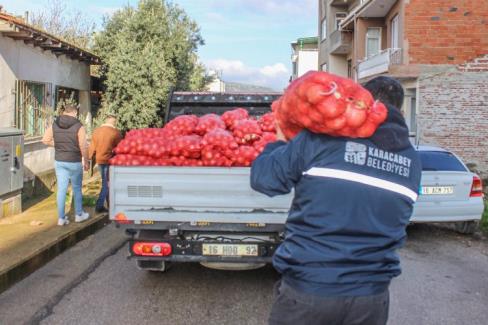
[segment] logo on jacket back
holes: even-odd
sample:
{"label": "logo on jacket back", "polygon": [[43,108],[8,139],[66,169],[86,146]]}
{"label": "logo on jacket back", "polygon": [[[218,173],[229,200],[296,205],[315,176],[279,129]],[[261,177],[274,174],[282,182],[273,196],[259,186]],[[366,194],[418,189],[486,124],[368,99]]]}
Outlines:
{"label": "logo on jacket back", "polygon": [[366,164],[367,154],[367,146],[363,144],[352,142],[347,142],[346,145],[345,154],[345,158],[344,158],[346,162],[358,165],[364,165]]}
{"label": "logo on jacket back", "polygon": [[346,143],[345,152],[345,162],[368,167],[396,174],[405,177],[409,177],[412,160],[409,158],[399,154],[386,151],[375,147],[371,147],[360,143],[350,141]]}

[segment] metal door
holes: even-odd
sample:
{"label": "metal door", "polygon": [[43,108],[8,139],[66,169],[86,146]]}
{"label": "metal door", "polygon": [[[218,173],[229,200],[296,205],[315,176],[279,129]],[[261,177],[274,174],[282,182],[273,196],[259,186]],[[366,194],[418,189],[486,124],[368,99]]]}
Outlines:
{"label": "metal door", "polygon": [[11,177],[12,155],[12,137],[8,136],[4,137],[0,137],[0,196],[11,192]]}
{"label": "metal door", "polygon": [[15,191],[19,190],[23,188],[23,172],[24,168],[23,163],[23,155],[24,149],[23,140],[23,136],[19,135],[12,137],[12,146],[11,150],[12,154],[11,169],[11,191]]}

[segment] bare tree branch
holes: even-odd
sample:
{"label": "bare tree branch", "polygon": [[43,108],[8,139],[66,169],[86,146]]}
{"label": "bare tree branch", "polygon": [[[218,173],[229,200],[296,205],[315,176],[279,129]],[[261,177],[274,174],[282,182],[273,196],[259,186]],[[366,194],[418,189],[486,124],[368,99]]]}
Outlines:
{"label": "bare tree branch", "polygon": [[43,10],[32,13],[30,21],[32,25],[44,30],[49,33],[60,37],[71,43],[83,48],[90,48],[92,37],[96,29],[96,25],[93,20],[89,19],[85,14],[78,10],[69,10],[64,0],[49,0]]}

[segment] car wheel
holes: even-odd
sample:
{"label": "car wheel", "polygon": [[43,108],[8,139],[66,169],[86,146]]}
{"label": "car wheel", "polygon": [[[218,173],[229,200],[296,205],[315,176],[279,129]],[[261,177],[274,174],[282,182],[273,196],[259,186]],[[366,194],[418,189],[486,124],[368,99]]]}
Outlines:
{"label": "car wheel", "polygon": [[460,233],[465,234],[473,234],[478,228],[478,222],[474,221],[468,221],[464,222],[459,222],[455,223],[455,230]]}

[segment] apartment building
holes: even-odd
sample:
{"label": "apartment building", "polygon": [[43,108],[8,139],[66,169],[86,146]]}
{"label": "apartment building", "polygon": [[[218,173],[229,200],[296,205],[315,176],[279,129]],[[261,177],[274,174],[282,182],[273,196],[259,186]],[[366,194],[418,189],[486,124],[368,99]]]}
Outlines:
{"label": "apartment building", "polygon": [[464,1],[450,0],[427,1],[423,0],[319,0],[319,65],[325,71],[352,78],[362,83],[378,75],[387,75],[397,78],[404,86],[406,95],[403,111],[412,136],[420,143],[442,146],[455,152],[486,176],[488,176],[488,145],[484,142],[488,135],[488,1],[468,0]]}
{"label": "apartment building", "polygon": [[301,76],[307,72],[311,70],[318,70],[318,37],[307,37],[305,38],[298,38],[296,42],[291,43],[292,51],[292,72],[291,81]]}

